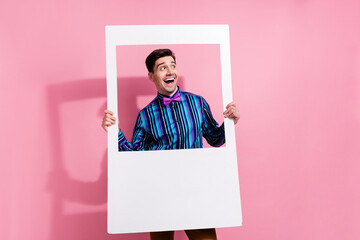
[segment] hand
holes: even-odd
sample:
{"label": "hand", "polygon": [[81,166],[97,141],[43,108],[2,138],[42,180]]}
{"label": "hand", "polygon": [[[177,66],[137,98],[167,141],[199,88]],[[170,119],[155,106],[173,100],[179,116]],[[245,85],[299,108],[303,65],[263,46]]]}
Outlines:
{"label": "hand", "polygon": [[105,110],[104,112],[104,116],[102,121],[102,125],[101,125],[107,133],[108,130],[108,127],[115,124],[116,123],[116,119],[113,115],[115,114],[109,110]]}
{"label": "hand", "polygon": [[234,101],[230,103],[226,106],[226,109],[223,114],[224,114],[224,117],[227,118],[233,119],[235,124],[237,124],[237,123],[240,118],[240,113],[237,107],[236,108],[236,104]]}

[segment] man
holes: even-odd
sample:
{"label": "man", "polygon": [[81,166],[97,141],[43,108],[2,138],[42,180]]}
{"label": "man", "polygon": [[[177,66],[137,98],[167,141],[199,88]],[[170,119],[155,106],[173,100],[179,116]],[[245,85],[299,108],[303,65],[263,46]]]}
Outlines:
{"label": "man", "polygon": [[[148,70],[148,77],[154,83],[158,93],[156,98],[140,111],[135,124],[132,141],[128,141],[120,128],[118,137],[119,149],[121,151],[162,150],[171,149],[203,148],[203,136],[209,144],[216,147],[220,146],[225,142],[224,125],[219,126],[212,116],[209,106],[203,97],[180,90],[177,85],[178,77],[176,66],[176,58],[170,49],[158,49],[150,53],[145,62]],[[186,230],[185,232],[190,240],[216,240],[216,234],[215,229],[200,229],[198,230]],[[225,107],[224,117],[233,119],[236,124],[240,118],[239,111],[233,101]],[[174,231],[168,231],[166,232],[150,232],[151,240],[173,240]],[[111,111],[105,109],[105,115],[102,122],[102,126],[106,131],[109,126],[115,124],[116,120]]]}

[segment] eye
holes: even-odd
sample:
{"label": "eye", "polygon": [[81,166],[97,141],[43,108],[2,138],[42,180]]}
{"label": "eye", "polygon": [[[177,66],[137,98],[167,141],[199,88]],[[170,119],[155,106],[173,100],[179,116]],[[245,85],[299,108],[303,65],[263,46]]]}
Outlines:
{"label": "eye", "polygon": [[171,68],[174,69],[176,68],[176,65],[172,65]]}
{"label": "eye", "polygon": [[161,70],[165,70],[166,68],[167,67],[163,66],[159,69]]}

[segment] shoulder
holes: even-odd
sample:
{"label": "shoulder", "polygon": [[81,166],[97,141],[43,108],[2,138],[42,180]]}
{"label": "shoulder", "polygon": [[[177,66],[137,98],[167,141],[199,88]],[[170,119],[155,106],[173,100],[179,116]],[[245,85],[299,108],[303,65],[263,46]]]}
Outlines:
{"label": "shoulder", "polygon": [[204,110],[204,109],[208,108],[208,104],[204,97],[203,97],[199,95],[188,92],[180,92],[184,95],[182,95],[186,102],[189,102],[191,106],[192,106],[200,110],[200,109]]}
{"label": "shoulder", "polygon": [[140,116],[144,114],[149,111],[153,110],[155,108],[159,107],[160,103],[161,103],[161,99],[159,97],[155,97],[151,102],[142,109],[140,110],[139,115]]}
{"label": "shoulder", "polygon": [[202,96],[188,92],[184,91],[180,91],[180,92],[185,98],[189,98],[199,100],[202,102],[202,101],[206,101],[205,100]]}

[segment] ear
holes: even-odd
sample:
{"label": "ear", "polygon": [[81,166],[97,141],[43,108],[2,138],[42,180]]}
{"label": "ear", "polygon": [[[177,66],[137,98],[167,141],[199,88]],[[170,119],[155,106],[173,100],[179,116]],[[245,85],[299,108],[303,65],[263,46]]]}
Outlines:
{"label": "ear", "polygon": [[153,73],[149,72],[148,71],[148,76],[149,80],[153,82],[154,81],[153,78]]}

